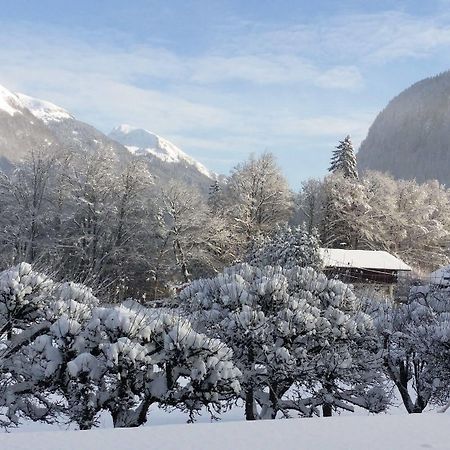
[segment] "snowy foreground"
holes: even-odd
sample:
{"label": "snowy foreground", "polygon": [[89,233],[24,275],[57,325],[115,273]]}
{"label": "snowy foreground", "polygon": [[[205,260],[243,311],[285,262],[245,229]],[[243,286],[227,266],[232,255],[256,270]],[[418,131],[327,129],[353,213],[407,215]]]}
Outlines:
{"label": "snowy foreground", "polygon": [[286,450],[329,450],[421,450],[425,449],[444,450],[450,449],[450,436],[449,417],[445,415],[433,414],[394,416],[390,415],[370,416],[337,417],[326,419],[299,419],[270,421],[172,425],[132,429],[104,429],[100,430],[6,434],[0,435],[0,448],[11,450],[96,450],[101,447],[110,450],[146,450],[150,449],[167,450],[213,450],[223,450],[227,449],[240,450],[254,449],[263,450],[281,449]]}

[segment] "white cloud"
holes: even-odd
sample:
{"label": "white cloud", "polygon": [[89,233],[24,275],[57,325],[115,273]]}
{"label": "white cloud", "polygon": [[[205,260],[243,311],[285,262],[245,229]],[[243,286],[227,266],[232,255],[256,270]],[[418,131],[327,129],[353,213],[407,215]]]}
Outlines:
{"label": "white cloud", "polygon": [[376,113],[364,111],[357,114],[342,116],[336,116],[330,115],[299,117],[297,116],[281,116],[271,121],[269,131],[275,134],[289,136],[296,136],[304,141],[322,138],[328,141],[342,139],[345,135],[350,134],[355,147],[359,146],[361,142],[365,137],[368,129],[375,117]]}
{"label": "white cloud", "polygon": [[313,23],[279,27],[269,27],[261,25],[244,38],[238,37],[228,43],[229,49],[238,52],[243,48],[250,51],[284,54],[300,54],[308,58],[332,61],[336,64],[345,62],[353,65],[383,63],[402,57],[422,57],[442,48],[450,46],[450,29],[448,13],[428,17],[424,16],[418,17],[396,11],[385,11],[371,14],[344,14],[315,20]]}
{"label": "white cloud", "polygon": [[362,77],[357,67],[334,67],[330,69],[321,69],[312,63],[300,57],[292,55],[285,55],[268,54],[264,55],[243,55],[230,57],[216,56],[201,58],[192,63],[191,80],[200,83],[215,83],[227,81],[244,81],[259,84],[288,84],[305,83],[328,89],[354,89],[362,86]]}

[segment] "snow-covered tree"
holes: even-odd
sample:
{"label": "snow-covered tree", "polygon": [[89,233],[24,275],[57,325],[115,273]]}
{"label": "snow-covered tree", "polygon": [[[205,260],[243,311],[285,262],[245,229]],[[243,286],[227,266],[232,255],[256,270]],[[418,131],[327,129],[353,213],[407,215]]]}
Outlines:
{"label": "snow-covered tree", "polygon": [[[58,284],[33,271],[29,265],[23,264],[0,274],[1,323],[13,322],[14,328],[3,325],[0,405],[5,408],[8,419],[15,423],[23,416],[35,420],[60,420],[65,416],[84,429],[94,426],[99,413],[106,410],[111,414],[115,426],[137,426],[145,423],[150,405],[156,405],[181,408],[193,414],[203,406],[221,408],[221,401],[240,392],[240,373],[233,363],[233,352],[223,343],[194,331],[188,320],[175,313],[147,309],[138,303],[131,301],[112,307],[99,307],[99,302],[90,289],[82,285],[71,283]],[[12,319],[11,310],[16,311],[16,319]]]}
{"label": "snow-covered tree", "polygon": [[325,209],[325,193],[322,180],[312,178],[302,182],[300,191],[295,198],[295,212],[293,220],[293,223],[300,224],[304,224],[308,232],[312,233],[314,229],[320,229],[323,220],[323,216]]}
{"label": "snow-covered tree", "polygon": [[356,165],[356,159],[353,147],[350,136],[348,134],[343,141],[340,141],[338,145],[333,152],[330,166],[329,171],[333,173],[340,172],[342,173],[344,177],[356,179],[358,178],[358,175]]}
{"label": "snow-covered tree", "polygon": [[156,233],[155,238],[157,245],[157,257],[154,268],[156,289],[162,276],[167,281],[171,281],[179,284],[189,282],[193,276],[212,273],[223,267],[223,262],[229,259],[229,251],[232,245],[232,237],[228,228],[220,216],[212,215],[204,198],[190,187],[176,181],[161,188],[159,193],[156,197],[156,206],[158,213],[155,227]]}
{"label": "snow-covered tree", "polygon": [[48,229],[53,226],[52,219],[56,189],[54,176],[57,159],[53,148],[50,156],[47,148],[43,147],[31,151],[20,165],[9,175],[0,172],[0,195],[2,200],[0,226],[0,240],[2,259],[6,259],[5,263],[16,263],[23,260],[31,262],[50,251],[53,243]]}
{"label": "snow-covered tree", "polygon": [[151,287],[147,281],[153,261],[149,256],[154,250],[156,246],[152,239],[153,228],[150,224],[154,211],[150,199],[152,195],[153,179],[145,163],[138,159],[132,159],[119,172],[116,182],[115,192],[116,196],[113,200],[113,216],[109,225],[111,229],[111,239],[103,267],[103,277],[113,284],[116,292],[116,296],[120,299],[126,296],[141,297]]}
{"label": "snow-covered tree", "polygon": [[365,247],[364,234],[366,230],[365,227],[368,221],[368,214],[371,210],[371,206],[367,202],[365,190],[361,183],[357,182],[352,178],[346,177],[343,173],[338,171],[326,177],[323,183],[323,189],[324,207],[320,229],[321,233],[321,240],[325,247],[334,248],[338,248],[342,247],[356,249]]}
{"label": "snow-covered tree", "polygon": [[110,224],[114,222],[115,201],[119,195],[117,188],[117,173],[114,169],[115,160],[112,151],[93,155],[86,153],[74,155],[72,163],[68,169],[69,193],[67,201],[70,205],[71,215],[67,223],[66,233],[67,257],[64,262],[66,274],[83,282],[93,282],[99,278],[114,238]]}
{"label": "snow-covered tree", "polygon": [[215,180],[211,185],[209,189],[208,198],[208,204],[210,211],[214,214],[220,214],[224,211],[220,211],[223,209],[222,187],[218,180]]}
{"label": "snow-covered tree", "polygon": [[449,385],[450,381],[449,349],[450,335],[450,309],[449,305],[450,293],[447,287],[442,287],[433,283],[412,286],[409,293],[404,301],[398,302],[374,300],[368,302],[368,310],[373,317],[379,334],[380,343],[383,348],[385,372],[388,377],[396,387],[406,409],[410,413],[420,413],[430,404],[444,405],[449,401],[450,397]]}
{"label": "snow-covered tree", "polygon": [[305,227],[299,226],[292,228],[287,225],[280,225],[271,235],[265,236],[260,236],[252,242],[252,246],[245,259],[250,265],[254,265],[260,267],[269,266],[280,266],[287,269],[295,266],[321,268],[321,260],[319,252],[319,241],[317,231],[314,230],[310,233],[306,231]]}
{"label": "snow-covered tree", "polygon": [[388,175],[376,172],[366,172],[360,180],[347,177],[338,172],[329,175],[322,180],[309,180],[303,187],[297,198],[298,221],[308,227],[317,223],[322,243],[325,247],[339,247],[378,250],[385,250],[398,256],[412,266],[425,272],[450,263],[447,250],[450,244],[450,192],[435,181],[419,184],[411,180],[395,180]]}
{"label": "snow-covered tree", "polygon": [[53,281],[46,276],[32,270],[30,264],[22,263],[0,273],[0,406],[6,413],[6,422],[17,423],[18,419],[17,411],[34,420],[50,420],[51,411],[46,404],[46,399],[41,390],[37,389],[30,373],[28,377],[23,376],[15,363],[16,359],[29,344],[29,343],[48,331],[51,325],[48,314],[51,307],[50,294],[54,286]]}
{"label": "snow-covered tree", "polygon": [[258,158],[252,157],[246,162],[237,166],[232,172],[227,181],[224,194],[226,212],[233,227],[235,238],[242,240],[243,246],[247,244],[259,233],[270,233],[277,224],[285,222],[290,217],[293,205],[291,192],[287,183],[275,161],[273,155],[266,153]]}
{"label": "snow-covered tree", "polygon": [[294,267],[290,269],[267,266],[262,268],[242,264],[227,269],[216,278],[196,280],[180,293],[180,301],[192,315],[192,319],[197,329],[222,340],[233,349],[237,365],[243,374],[241,398],[245,403],[245,414],[248,421],[260,418],[275,418],[278,412],[288,415],[291,409],[303,415],[318,413],[317,407],[323,404],[325,415],[331,414],[332,408],[343,408],[351,410],[355,404],[373,411],[382,410],[385,404],[385,397],[379,382],[380,376],[377,340],[371,318],[360,311],[359,303],[349,287],[336,280],[328,280],[325,275],[316,272],[311,268]]}
{"label": "snow-covered tree", "polygon": [[120,306],[94,309],[92,317],[75,337],[70,348],[57,349],[64,355],[76,351],[72,358],[64,367],[64,376],[61,383],[62,387],[68,386],[63,395],[68,398],[70,415],[84,428],[92,427],[98,414],[102,409],[110,412],[115,427],[139,426],[146,422],[149,409],[152,405],[179,407],[193,414],[204,405],[220,407],[220,400],[239,392],[239,371],[234,368],[231,350],[221,342],[195,332],[188,321],[177,315],[146,309],[138,304],[129,302]]}

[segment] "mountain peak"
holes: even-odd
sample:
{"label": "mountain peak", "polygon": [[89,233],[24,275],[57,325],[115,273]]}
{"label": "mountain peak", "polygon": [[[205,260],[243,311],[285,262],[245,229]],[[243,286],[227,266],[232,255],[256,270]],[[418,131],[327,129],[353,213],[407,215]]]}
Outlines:
{"label": "mountain peak", "polygon": [[53,122],[59,122],[66,119],[73,119],[73,116],[66,110],[50,102],[28,96],[28,95],[17,93],[16,96],[20,101],[23,107],[27,108],[34,116],[40,119],[46,123]]}
{"label": "mountain peak", "polygon": [[207,168],[193,158],[188,155],[171,142],[148,130],[131,126],[126,124],[122,124],[113,129],[109,135],[109,137],[127,147],[130,152],[141,156],[150,155],[168,163],[179,163],[192,166],[206,177],[215,179],[215,175],[210,172]]}
{"label": "mountain peak", "polygon": [[12,116],[17,113],[22,114],[21,110],[23,107],[18,96],[4,87],[0,85],[0,111],[6,112],[8,114]]}
{"label": "mountain peak", "polygon": [[27,95],[13,92],[0,85],[0,110],[12,116],[16,114],[23,114],[24,109],[28,110],[32,115],[46,123],[57,121],[58,122],[65,119],[73,119],[73,116],[69,114],[66,110],[50,102],[31,97]]}
{"label": "mountain peak", "polygon": [[136,130],[139,130],[139,128],[126,124],[121,124],[118,126],[113,128],[113,129],[110,134],[115,133],[129,134],[130,133]]}

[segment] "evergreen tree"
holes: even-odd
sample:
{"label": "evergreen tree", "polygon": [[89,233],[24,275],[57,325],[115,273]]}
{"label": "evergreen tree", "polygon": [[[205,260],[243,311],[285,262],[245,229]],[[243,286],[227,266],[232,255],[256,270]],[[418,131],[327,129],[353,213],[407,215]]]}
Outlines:
{"label": "evergreen tree", "polygon": [[210,209],[212,213],[216,213],[220,211],[220,207],[221,199],[220,199],[222,191],[220,184],[218,180],[215,180],[210,186],[209,190],[208,199],[208,204]]}
{"label": "evergreen tree", "polygon": [[278,226],[270,236],[261,236],[253,242],[253,246],[247,253],[244,261],[251,265],[259,267],[263,267],[268,265],[273,266],[277,265],[283,268],[288,269],[296,266],[305,267],[309,266],[315,269],[320,269],[322,265],[319,249],[320,245],[317,230],[315,229],[309,234],[304,226],[298,226],[292,229],[289,225]]}
{"label": "evergreen tree", "polygon": [[346,135],[348,136],[342,141],[340,141],[338,146],[334,149],[329,170],[331,173],[342,172],[345,177],[348,178],[358,179],[358,176],[356,166],[356,158],[354,152],[353,145],[351,141],[350,135]]}

